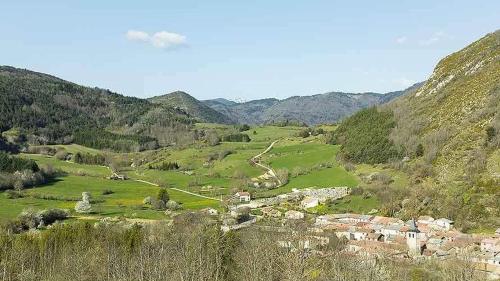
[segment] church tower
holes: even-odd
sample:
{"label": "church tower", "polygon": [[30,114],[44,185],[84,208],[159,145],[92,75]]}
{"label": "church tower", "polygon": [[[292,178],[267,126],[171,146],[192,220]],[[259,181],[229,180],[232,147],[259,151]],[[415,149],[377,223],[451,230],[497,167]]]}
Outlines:
{"label": "church tower", "polygon": [[406,234],[406,240],[410,255],[421,255],[421,243],[420,245],[421,240],[420,237],[421,235],[419,230],[414,219],[413,218],[410,222],[409,229]]}

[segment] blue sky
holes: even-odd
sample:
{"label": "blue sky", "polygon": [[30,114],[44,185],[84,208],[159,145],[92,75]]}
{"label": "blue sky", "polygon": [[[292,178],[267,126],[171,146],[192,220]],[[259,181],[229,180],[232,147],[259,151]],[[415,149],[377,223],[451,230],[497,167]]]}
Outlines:
{"label": "blue sky", "polygon": [[488,33],[500,28],[500,1],[292,1],[261,0],[247,1],[63,1],[0,1],[0,64],[26,68],[51,74],[80,84],[105,88],[130,96],[147,97],[181,89],[200,99],[223,97],[235,100],[246,100],[269,97],[284,98],[295,95],[309,95],[332,91],[363,92],[367,91],[384,92],[401,89],[428,76],[440,58],[463,47]]}

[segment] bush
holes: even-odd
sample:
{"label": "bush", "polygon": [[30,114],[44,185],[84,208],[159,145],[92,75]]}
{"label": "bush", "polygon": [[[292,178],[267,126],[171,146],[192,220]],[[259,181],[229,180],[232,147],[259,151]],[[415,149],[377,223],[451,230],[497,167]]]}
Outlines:
{"label": "bush", "polygon": [[175,162],[162,162],[161,164],[157,165],[149,165],[148,168],[151,169],[155,169],[164,171],[175,170],[179,169],[179,165]]}
{"label": "bush", "polygon": [[169,195],[169,194],[166,188],[161,188],[158,192],[156,200],[162,201],[166,203],[170,200]]}
{"label": "bush", "polygon": [[25,230],[31,229],[35,229],[50,225],[57,221],[63,220],[69,218],[69,211],[61,209],[52,209],[44,210],[37,212],[32,209],[25,210],[18,216],[16,224],[18,228],[18,232]]}
{"label": "bush", "polygon": [[146,205],[151,205],[152,203],[152,197],[150,196],[146,197],[145,197],[143,201],[143,204]]}
{"label": "bush", "polygon": [[106,159],[104,155],[100,154],[96,154],[82,153],[79,152],[74,155],[73,160],[74,162],[79,164],[96,165],[106,165]]}
{"label": "bush", "polygon": [[29,170],[30,171],[35,172],[39,171],[39,168],[35,161],[30,159],[25,159],[17,157],[11,156],[8,154],[2,151],[0,151],[0,172],[13,173],[17,171]]}
{"label": "bush", "polygon": [[64,150],[60,150],[55,154],[55,158],[59,160],[64,161],[68,159],[69,154]]}
{"label": "bush", "polygon": [[251,141],[250,137],[246,134],[243,134],[239,133],[237,134],[232,134],[224,136],[223,136],[222,140],[226,142],[249,142]]}
{"label": "bush", "polygon": [[102,195],[109,195],[114,193],[115,192],[109,189],[106,189],[102,191]]}
{"label": "bush", "polygon": [[276,175],[279,180],[280,180],[282,185],[284,185],[288,183],[289,181],[289,171],[286,169],[280,169],[276,171]]}
{"label": "bush", "polygon": [[16,190],[7,190],[5,193],[6,198],[9,199],[14,199],[23,198],[24,196],[25,195],[21,192]]}
{"label": "bush", "polygon": [[157,199],[153,200],[152,199],[151,205],[153,209],[160,210],[165,210],[166,208],[166,202],[161,200],[155,200]]}
{"label": "bush", "polygon": [[181,209],[181,205],[175,201],[171,200],[166,203],[166,209],[173,211]]}

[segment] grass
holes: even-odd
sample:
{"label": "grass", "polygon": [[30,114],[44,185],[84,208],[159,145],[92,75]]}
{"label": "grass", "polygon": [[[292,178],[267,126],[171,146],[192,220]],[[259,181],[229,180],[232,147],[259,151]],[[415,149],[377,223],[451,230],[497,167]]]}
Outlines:
{"label": "grass", "polygon": [[[57,208],[73,209],[76,202],[72,201],[37,199],[30,196],[43,195],[48,195],[58,197],[62,199],[67,198],[76,198],[81,196],[82,192],[91,192],[92,198],[104,202],[93,204],[95,212],[92,216],[121,216],[130,218],[159,219],[165,218],[162,212],[145,208],[143,208],[143,199],[148,196],[155,197],[158,191],[158,187],[130,180],[124,181],[116,181],[93,177],[83,176],[75,176],[72,175],[60,178],[54,182],[36,188],[25,190],[26,197],[17,199],[7,199],[4,194],[0,194],[0,218],[7,219],[17,216],[23,209],[30,208],[38,209]],[[181,203],[185,209],[197,209],[209,206],[216,207],[220,204],[217,201],[201,198],[170,189],[169,192],[171,200]],[[113,190],[113,193],[108,195],[102,195],[103,190]]]}
{"label": "grass", "polygon": [[21,157],[35,160],[39,166],[43,166],[50,165],[55,168],[59,169],[69,174],[78,175],[83,173],[89,176],[101,177],[110,176],[110,171],[107,167],[94,165],[89,165],[79,164],[72,162],[63,161],[59,160],[54,157],[36,154],[21,154]]}
{"label": "grass", "polygon": [[71,144],[67,145],[44,145],[40,147],[51,147],[57,149],[57,148],[61,148],[65,150],[69,153],[75,154],[79,152],[81,153],[96,154],[102,153],[102,151],[95,149],[83,146],[76,144]]}
{"label": "grass", "polygon": [[282,145],[272,149],[272,150],[266,158],[274,169],[286,168],[290,171],[297,167],[306,168],[311,168],[317,164],[326,162],[335,163],[335,157],[339,149],[339,146],[335,146],[317,143],[304,143],[306,144]]}
{"label": "grass", "polygon": [[[200,144],[183,149],[170,147],[157,150],[121,155],[130,158],[148,160],[139,171],[127,166],[124,172],[132,179],[138,179],[218,198],[222,195],[227,195],[232,187],[241,188],[243,183],[236,175],[241,174],[247,177],[257,177],[265,172],[260,168],[250,165],[248,160],[261,152],[273,141],[280,140],[271,151],[263,157],[263,161],[275,169],[287,168],[291,173],[295,168],[302,168],[307,174],[291,177],[288,184],[273,190],[258,190],[255,195],[259,197],[277,195],[289,192],[293,189],[345,186],[353,187],[358,185],[359,179],[354,173],[349,173],[335,161],[335,157],[340,147],[324,144],[321,136],[305,138],[296,137],[296,133],[304,128],[293,127],[257,126],[246,132],[253,140],[247,143],[225,142],[213,147]],[[160,219],[165,217],[163,213],[141,206],[144,197],[157,195],[158,187],[131,180],[123,181],[115,181],[104,179],[111,174],[107,167],[77,164],[42,155],[22,154],[22,157],[33,159],[40,165],[50,165],[67,173],[67,175],[50,184],[25,191],[27,195],[49,195],[69,198],[81,196],[82,191],[90,192],[94,198],[103,201],[94,205],[96,212],[93,216],[121,216],[131,218]],[[7,199],[0,194],[0,215],[4,218],[12,218],[26,208],[44,209],[54,207],[73,209],[75,202],[60,200],[46,200],[29,197],[14,199]],[[220,208],[220,202],[169,189],[171,199],[182,204],[185,210],[198,209],[208,207]],[[361,199],[351,195],[352,201],[340,202],[335,208],[366,212],[378,204],[374,199]],[[191,172],[189,175],[180,171],[163,171],[146,168],[150,164],[156,164],[164,161],[177,162],[182,168]],[[195,125],[199,128],[209,128],[221,131],[234,130],[234,126],[202,123]],[[99,153],[99,151],[76,145],[65,145],[64,148],[69,152]],[[223,159],[215,159],[206,165],[210,155],[217,155],[223,151],[232,151]],[[358,167],[356,173],[367,172],[374,167]],[[104,189],[112,190],[113,194],[101,195]],[[392,174],[398,185],[405,182]],[[202,186],[212,186],[214,190],[203,190]],[[318,167],[327,162],[330,168]]]}
{"label": "grass", "polygon": [[333,204],[329,205],[329,212],[334,213],[355,213],[366,214],[373,209],[378,209],[380,204],[377,199],[373,197],[365,198],[361,195],[350,195],[335,201]]}

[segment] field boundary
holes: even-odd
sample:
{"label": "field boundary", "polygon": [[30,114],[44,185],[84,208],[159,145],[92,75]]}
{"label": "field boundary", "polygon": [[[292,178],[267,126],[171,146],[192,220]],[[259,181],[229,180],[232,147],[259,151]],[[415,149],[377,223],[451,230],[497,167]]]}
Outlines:
{"label": "field boundary", "polygon": [[[170,189],[185,193],[194,196],[206,199],[214,200],[217,201],[222,202],[223,200],[215,198],[202,195],[191,192],[184,190],[176,188],[170,188]],[[159,187],[159,185],[148,181],[138,179],[134,179],[134,181],[140,182],[155,186]]]}

